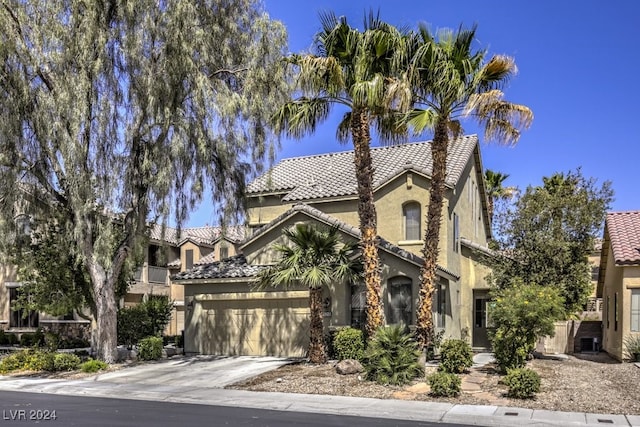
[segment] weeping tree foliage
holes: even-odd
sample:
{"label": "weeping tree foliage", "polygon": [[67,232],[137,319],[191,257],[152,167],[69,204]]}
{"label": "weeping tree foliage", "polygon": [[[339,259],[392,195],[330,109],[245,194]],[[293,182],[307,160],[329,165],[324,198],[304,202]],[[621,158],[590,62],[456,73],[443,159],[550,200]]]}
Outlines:
{"label": "weeping tree foliage", "polygon": [[316,36],[315,52],[291,55],[288,59],[297,72],[296,84],[297,96],[282,106],[274,118],[278,129],[289,136],[299,138],[316,130],[317,126],[327,118],[331,109],[339,106],[347,110],[337,128],[337,139],[345,143],[351,138],[354,148],[354,160],[359,201],[358,208],[364,269],[364,279],[367,290],[366,332],[371,337],[384,322],[384,314],[381,295],[379,256],[375,241],[377,233],[377,223],[373,192],[373,170],[370,150],[371,128],[375,130],[383,141],[397,142],[406,137],[406,129],[397,112],[408,109],[410,102],[401,98],[392,77],[406,58],[407,44],[406,32],[382,21],[372,12],[365,19],[363,31],[351,27],[345,18],[329,13],[320,16],[322,29]]}
{"label": "weeping tree foliage", "polygon": [[508,288],[517,280],[556,288],[563,299],[565,312],[569,315],[581,310],[592,291],[591,278],[591,268],[588,258],[594,247],[594,240],[601,232],[606,213],[614,196],[610,182],[599,184],[592,178],[585,178],[579,170],[559,173],[543,178],[543,186],[528,188],[515,202],[513,208],[496,218],[497,231],[494,244],[506,256],[492,257],[492,280],[498,289]]}
{"label": "weeping tree foliage", "polygon": [[11,237],[17,214],[28,214],[38,224],[56,220],[75,264],[82,266],[88,282],[94,322],[93,344],[100,359],[113,362],[116,348],[116,285],[127,259],[144,238],[147,220],[165,223],[172,214],[179,226],[210,185],[215,203],[233,212],[239,210],[244,181],[271,148],[272,138],[266,123],[286,95],[286,78],[281,62],[286,36],[282,24],[269,20],[256,0],[141,0],[133,2],[118,0],[47,2],[24,0],[6,0],[0,6],[0,180],[1,238]]}
{"label": "weeping tree foliage", "polygon": [[476,29],[442,30],[434,36],[425,26],[421,26],[415,36],[411,57],[411,66],[407,75],[414,97],[415,107],[409,116],[409,123],[418,134],[426,131],[433,132],[432,149],[433,168],[427,212],[423,251],[424,263],[421,273],[416,333],[421,347],[426,348],[430,343],[433,332],[432,303],[438,255],[445,185],[446,167],[448,148],[462,132],[461,119],[471,118],[485,128],[485,139],[505,143],[515,143],[519,138],[521,129],[529,127],[534,115],[526,106],[505,101],[502,89],[517,70],[514,60],[508,56],[497,55],[485,62],[486,51],[473,49]]}
{"label": "weeping tree foliage", "polygon": [[[50,221],[36,224],[29,234],[22,234],[9,249],[6,260],[19,269],[17,274],[23,285],[18,288],[18,297],[13,308],[40,311],[56,316],[66,315],[75,312],[81,317],[90,320],[91,312],[95,311],[95,302],[90,291],[91,285],[90,279],[82,263],[69,249],[74,244],[68,240],[69,234],[61,228],[73,226],[59,221]],[[129,283],[133,281],[134,270],[143,263],[144,255],[140,249],[132,256],[128,257],[120,273],[115,289],[116,297],[120,298],[126,294]]]}
{"label": "weeping tree foliage", "polygon": [[357,246],[356,242],[343,243],[336,228],[325,229],[306,224],[299,224],[291,229],[284,229],[283,234],[288,240],[288,244],[274,245],[273,249],[279,255],[279,259],[276,263],[261,271],[257,278],[256,287],[262,289],[269,287],[289,287],[299,285],[306,286],[309,290],[310,324],[310,339],[308,353],[309,358],[312,363],[325,363],[327,359],[322,317],[323,305],[322,297],[323,293],[323,287],[344,282],[349,286],[360,278],[362,271],[360,259],[355,257]]}

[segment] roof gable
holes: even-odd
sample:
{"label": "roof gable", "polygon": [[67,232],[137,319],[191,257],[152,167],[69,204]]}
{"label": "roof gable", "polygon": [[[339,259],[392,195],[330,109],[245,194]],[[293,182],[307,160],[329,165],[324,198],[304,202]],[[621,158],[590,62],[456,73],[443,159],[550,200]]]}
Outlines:
{"label": "roof gable", "polygon": [[[283,201],[290,202],[330,197],[351,196],[357,195],[357,187],[354,160],[354,151],[342,152],[284,159],[248,185],[247,192],[249,196],[267,193],[284,193]],[[374,191],[392,179],[408,170],[413,170],[430,178],[433,166],[430,142],[418,142],[371,148],[371,154],[374,172],[373,183]],[[476,135],[460,137],[450,143],[447,164],[446,185],[454,188],[479,141]]]}
{"label": "roof gable", "polygon": [[640,265],[640,211],[627,211],[623,212],[612,212],[607,214],[606,222],[606,226],[609,236],[615,264],[618,265]]}
{"label": "roof gable", "polygon": [[[298,213],[302,213],[310,218],[329,226],[336,227],[341,231],[355,239],[359,240],[361,236],[360,230],[356,227],[350,225],[311,206],[302,203],[295,205],[290,209],[259,229],[243,243],[242,247],[243,251],[248,246],[259,238],[275,228],[278,227],[288,219]],[[377,235],[376,242],[378,248],[418,266],[422,266],[423,262],[422,258],[393,244]],[[456,274],[440,266],[437,266],[438,272],[451,280],[457,280],[460,278]]]}

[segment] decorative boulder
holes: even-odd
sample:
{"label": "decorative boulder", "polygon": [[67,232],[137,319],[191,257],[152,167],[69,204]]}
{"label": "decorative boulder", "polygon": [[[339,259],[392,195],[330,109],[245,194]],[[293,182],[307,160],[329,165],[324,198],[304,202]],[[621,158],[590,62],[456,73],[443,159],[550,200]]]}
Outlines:
{"label": "decorative boulder", "polygon": [[364,371],[363,367],[359,361],[354,359],[346,359],[339,362],[336,366],[336,371],[338,374],[345,375],[360,373]]}

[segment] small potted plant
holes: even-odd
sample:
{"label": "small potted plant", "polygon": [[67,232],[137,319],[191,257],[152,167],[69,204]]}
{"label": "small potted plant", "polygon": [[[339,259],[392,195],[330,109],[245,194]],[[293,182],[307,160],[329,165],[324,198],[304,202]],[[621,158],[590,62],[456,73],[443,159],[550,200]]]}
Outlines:
{"label": "small potted plant", "polygon": [[635,362],[640,362],[640,335],[630,335],[625,338],[624,343],[630,361]]}

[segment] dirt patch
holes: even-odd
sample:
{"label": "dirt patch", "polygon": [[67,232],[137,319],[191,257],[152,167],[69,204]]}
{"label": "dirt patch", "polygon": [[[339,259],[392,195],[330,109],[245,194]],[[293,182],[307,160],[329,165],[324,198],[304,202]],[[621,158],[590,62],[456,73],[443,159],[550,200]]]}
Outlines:
{"label": "dirt patch", "polygon": [[[501,377],[492,365],[473,369],[462,375],[464,392],[455,398],[436,398],[429,395],[423,384],[425,380],[420,379],[405,387],[382,386],[364,379],[364,374],[340,375],[335,372],[335,363],[316,365],[305,363],[291,364],[226,388],[260,391],[336,395],[374,398],[445,402],[459,404],[511,406],[548,410],[616,414],[640,414],[640,369],[631,363],[618,363],[604,354],[570,356],[567,361],[535,360],[529,362],[528,367],[539,373],[542,379],[541,390],[532,401],[506,398],[507,387],[499,383]],[[427,368],[427,375],[434,372],[436,368]]]}

